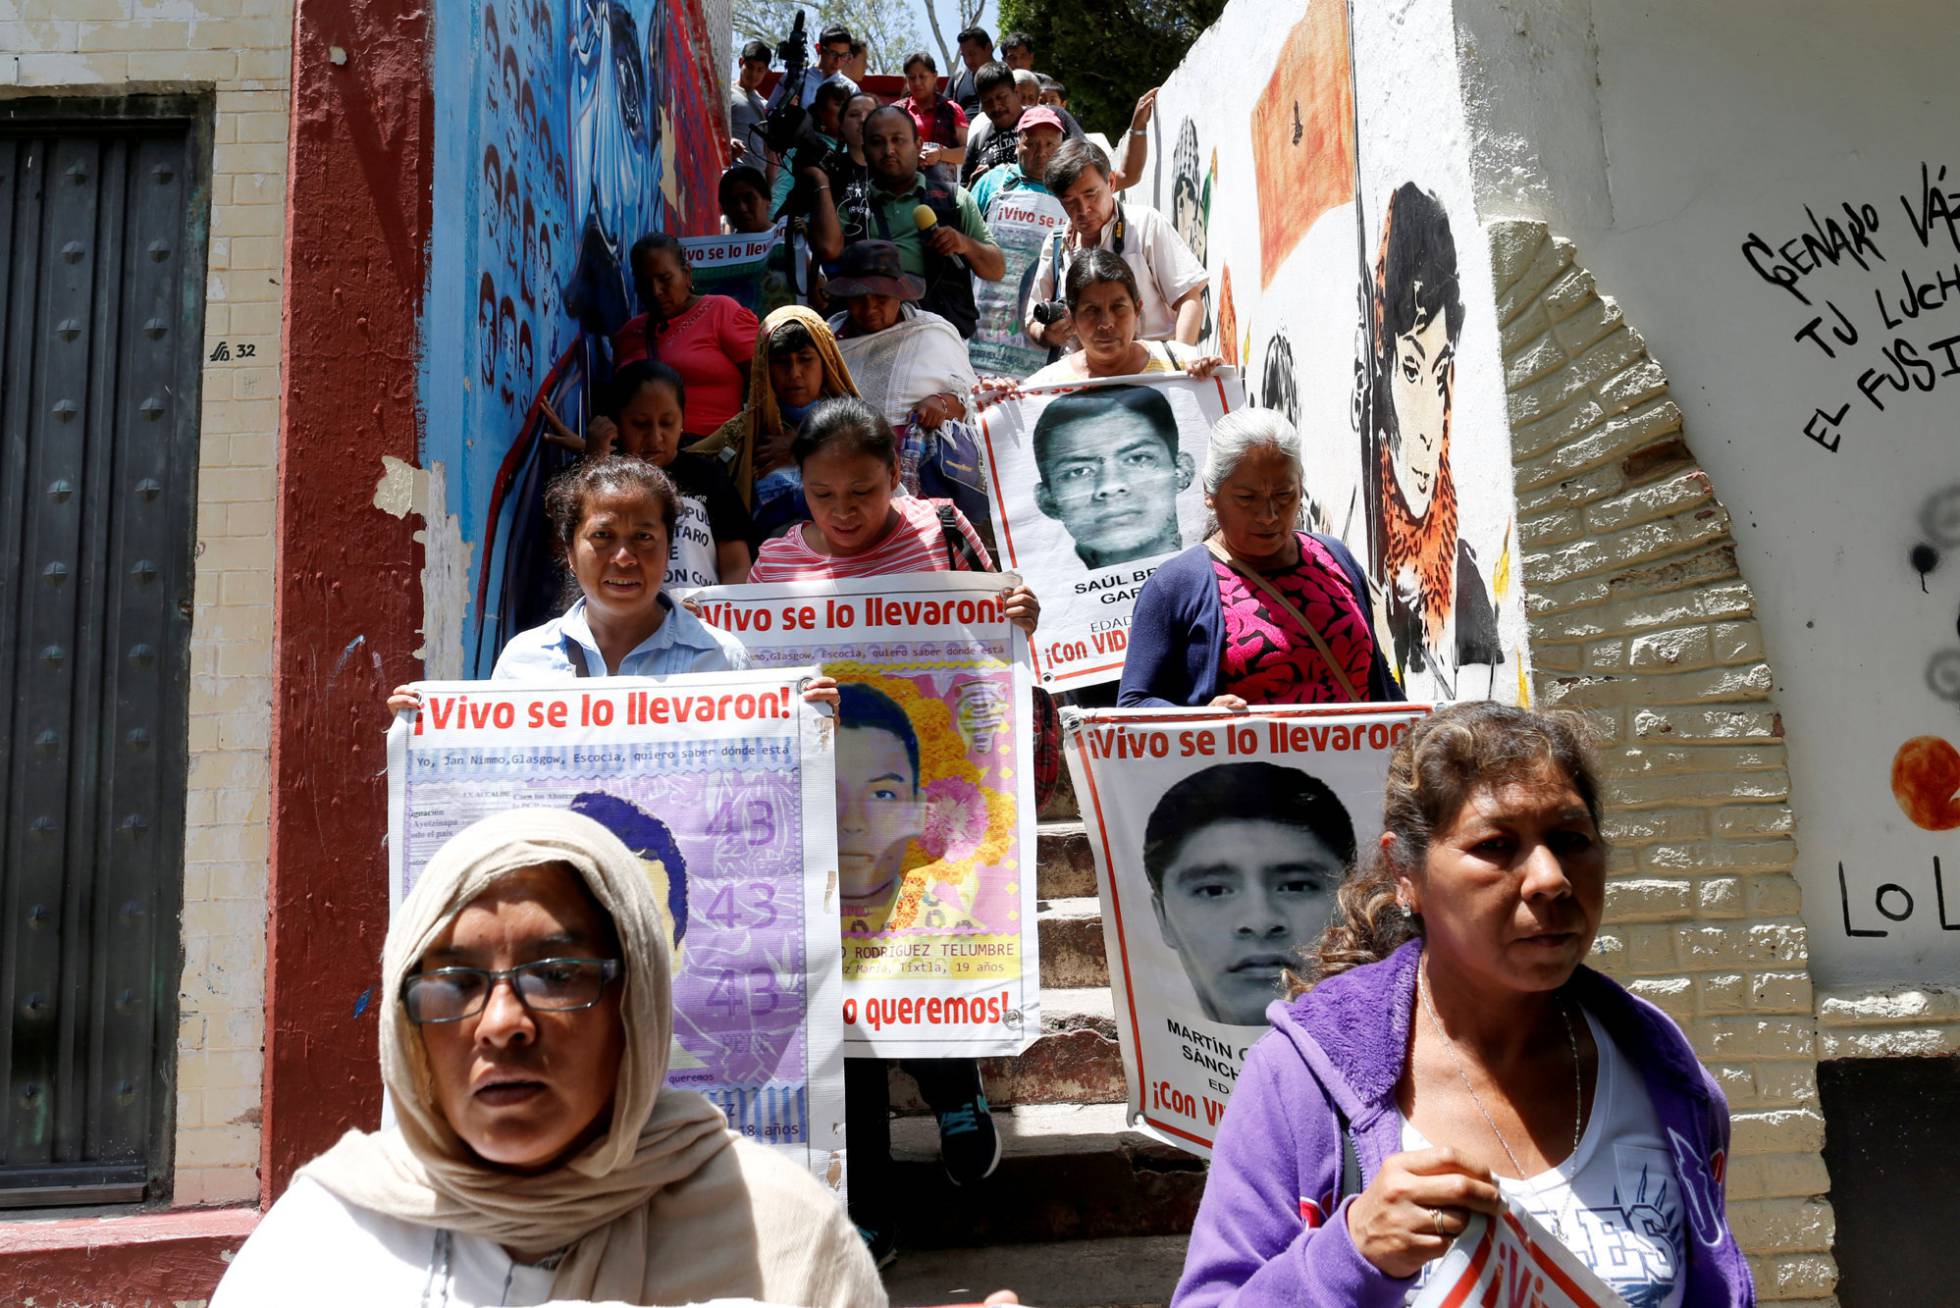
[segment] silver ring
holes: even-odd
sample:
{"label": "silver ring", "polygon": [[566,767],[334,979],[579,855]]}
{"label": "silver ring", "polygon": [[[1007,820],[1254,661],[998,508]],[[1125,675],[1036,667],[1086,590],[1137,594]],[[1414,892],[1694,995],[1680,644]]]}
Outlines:
{"label": "silver ring", "polygon": [[1442,1212],[1440,1208],[1431,1207],[1433,1227],[1438,1238],[1447,1238],[1441,1224]]}

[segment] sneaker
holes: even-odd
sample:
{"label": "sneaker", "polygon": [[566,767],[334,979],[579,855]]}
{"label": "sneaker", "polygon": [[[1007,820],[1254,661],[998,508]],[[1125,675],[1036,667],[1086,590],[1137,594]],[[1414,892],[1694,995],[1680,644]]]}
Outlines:
{"label": "sneaker", "polygon": [[963,1185],[989,1177],[998,1166],[1002,1152],[1001,1138],[993,1121],[985,1095],[981,1094],[955,1108],[937,1113],[940,1134],[943,1165],[953,1185]]}
{"label": "sneaker", "polygon": [[894,1262],[898,1254],[895,1231],[892,1227],[874,1228],[858,1226],[857,1231],[865,1243],[873,1259],[875,1267],[882,1270]]}

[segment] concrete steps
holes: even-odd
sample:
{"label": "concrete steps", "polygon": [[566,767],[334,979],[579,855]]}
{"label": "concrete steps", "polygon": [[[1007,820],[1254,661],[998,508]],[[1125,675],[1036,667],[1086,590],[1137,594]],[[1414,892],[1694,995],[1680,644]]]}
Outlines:
{"label": "concrete steps", "polygon": [[1001,1164],[992,1177],[969,1190],[953,1186],[940,1166],[937,1124],[930,1116],[901,1117],[893,1122],[894,1185],[905,1198],[899,1233],[901,1248],[922,1249],[1146,1236],[1181,1236],[1189,1231],[1204,1186],[1203,1161],[1127,1128],[1122,1104],[1026,1104],[993,1114],[1004,1144]]}
{"label": "concrete steps", "polygon": [[1073,989],[1108,986],[1108,967],[1102,928],[1100,902],[1094,897],[1046,899],[1038,901],[1038,918],[1041,982],[1044,992],[1050,989]]}
{"label": "concrete steps", "polygon": [[1157,1308],[1168,1303],[1183,1266],[1186,1241],[1180,1236],[1156,1236],[958,1249],[905,1251],[884,1277],[893,1307],[977,1303],[996,1289],[1014,1289],[1025,1303],[1045,1308]]}
{"label": "concrete steps", "polygon": [[1125,1094],[1091,845],[1064,772],[1062,786],[1044,809],[1038,829],[1037,882],[1043,1016],[1041,1037],[1021,1057],[980,1060],[1004,1153],[995,1175],[970,1188],[953,1187],[939,1164],[937,1122],[926,1112],[910,1077],[892,1070],[894,1185],[902,1197],[899,1260],[885,1276],[894,1306],[977,1303],[995,1289],[1012,1288],[1026,1304],[1049,1308],[1140,1308],[1168,1303],[1182,1268],[1187,1236],[1205,1185],[1205,1164],[1194,1156],[1127,1128]]}

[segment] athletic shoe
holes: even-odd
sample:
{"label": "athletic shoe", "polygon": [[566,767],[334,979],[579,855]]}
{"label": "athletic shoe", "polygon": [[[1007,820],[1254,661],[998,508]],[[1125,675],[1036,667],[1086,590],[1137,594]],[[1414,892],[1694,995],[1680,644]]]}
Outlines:
{"label": "athletic shoe", "polygon": [[889,1227],[875,1229],[863,1226],[857,1226],[858,1233],[864,1241],[878,1269],[886,1268],[894,1262],[898,1254],[894,1229]]}
{"label": "athletic shoe", "polygon": [[943,1165],[953,1185],[963,1185],[989,1177],[998,1166],[1002,1152],[1002,1141],[992,1118],[984,1092],[955,1108],[937,1113],[940,1134]]}

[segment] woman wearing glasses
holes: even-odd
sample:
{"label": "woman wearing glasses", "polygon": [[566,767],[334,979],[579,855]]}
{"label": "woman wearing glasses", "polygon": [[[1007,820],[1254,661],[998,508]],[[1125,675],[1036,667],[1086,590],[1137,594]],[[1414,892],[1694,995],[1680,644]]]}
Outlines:
{"label": "woman wearing glasses", "polygon": [[804,1305],[884,1305],[886,1298],[866,1250],[840,1204],[799,1168],[728,1130],[720,1112],[698,1094],[662,1088],[673,1030],[670,963],[658,902],[634,855],[599,823],[570,811],[525,809],[482,819],[441,846],[391,924],[383,954],[380,1067],[399,1119],[390,1131],[351,1133],[302,1170],[243,1247],[213,1299],[213,1308],[340,1303],[536,1305],[558,1300],[670,1305],[734,1297]]}

